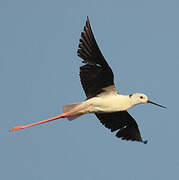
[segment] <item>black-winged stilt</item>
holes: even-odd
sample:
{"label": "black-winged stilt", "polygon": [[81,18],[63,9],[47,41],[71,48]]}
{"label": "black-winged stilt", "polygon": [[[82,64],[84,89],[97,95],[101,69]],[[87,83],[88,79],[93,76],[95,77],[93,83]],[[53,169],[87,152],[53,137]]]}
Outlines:
{"label": "black-winged stilt", "polygon": [[90,25],[89,18],[87,17],[86,25],[81,35],[79,46],[77,53],[83,60],[84,65],[80,67],[80,77],[81,83],[87,97],[85,101],[72,104],[64,106],[63,109],[64,113],[46,120],[35,123],[22,126],[17,126],[9,130],[12,131],[18,130],[33,126],[51,121],[61,118],[68,118],[70,121],[84,114],[90,113],[94,113],[104,126],[108,128],[113,132],[119,130],[116,134],[117,137],[127,140],[138,141],[145,143],[148,142],[142,140],[137,124],[133,117],[126,111],[135,105],[145,103],[151,103],[160,107],[165,108],[164,106],[158,104],[148,100],[148,98],[145,94],[137,93],[132,94],[128,95],[122,95],[118,93],[115,87],[114,82],[114,76],[112,71],[102,54],[99,48],[95,39]]}

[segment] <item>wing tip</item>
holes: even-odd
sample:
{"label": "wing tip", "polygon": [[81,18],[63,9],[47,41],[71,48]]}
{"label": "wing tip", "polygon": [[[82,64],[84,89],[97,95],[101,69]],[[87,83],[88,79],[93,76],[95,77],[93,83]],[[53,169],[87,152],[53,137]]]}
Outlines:
{"label": "wing tip", "polygon": [[90,22],[89,20],[89,16],[87,16],[87,20],[85,21]]}
{"label": "wing tip", "polygon": [[144,144],[147,144],[148,142],[148,140],[142,140],[142,138],[137,139],[139,138],[133,138],[125,136],[120,136],[118,133],[120,132],[118,131],[116,135],[117,138],[121,138],[122,140],[131,141],[140,142]]}
{"label": "wing tip", "polygon": [[88,16],[87,15],[86,26],[87,28],[91,29],[90,21]]}

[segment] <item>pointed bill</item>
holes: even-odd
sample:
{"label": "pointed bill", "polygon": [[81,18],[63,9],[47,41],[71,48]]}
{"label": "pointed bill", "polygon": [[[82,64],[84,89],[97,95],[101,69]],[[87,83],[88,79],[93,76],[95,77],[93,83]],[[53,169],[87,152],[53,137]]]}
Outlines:
{"label": "pointed bill", "polygon": [[150,103],[158,106],[163,108],[167,108],[166,107],[156,103],[148,100],[147,103]]}

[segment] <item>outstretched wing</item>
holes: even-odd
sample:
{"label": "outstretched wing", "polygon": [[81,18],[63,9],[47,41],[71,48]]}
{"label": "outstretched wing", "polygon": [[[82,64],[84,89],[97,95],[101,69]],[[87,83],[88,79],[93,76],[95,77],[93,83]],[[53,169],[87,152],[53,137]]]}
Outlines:
{"label": "outstretched wing", "polygon": [[[79,57],[83,58],[83,63],[85,63],[85,65],[80,67],[80,77],[81,83],[87,97],[88,98],[94,97],[95,96],[99,93],[103,91],[106,87],[110,86],[114,86],[114,82],[113,79],[114,79],[112,70],[111,69],[102,54],[99,48],[95,39],[90,25],[89,19],[87,16],[86,27],[85,25],[84,30],[81,34],[80,42],[79,45],[77,53]],[[114,91],[114,87],[110,89]]]}
{"label": "outstretched wing", "polygon": [[138,126],[136,122],[132,116],[126,111],[120,111],[122,112],[108,113],[96,113],[97,118],[98,118],[103,125],[111,130],[111,132],[113,132],[119,130],[116,134],[116,135],[118,138],[122,138],[123,140],[127,140],[138,141],[142,142],[146,144],[147,142],[148,141],[143,141],[141,137],[140,132],[138,128]]}

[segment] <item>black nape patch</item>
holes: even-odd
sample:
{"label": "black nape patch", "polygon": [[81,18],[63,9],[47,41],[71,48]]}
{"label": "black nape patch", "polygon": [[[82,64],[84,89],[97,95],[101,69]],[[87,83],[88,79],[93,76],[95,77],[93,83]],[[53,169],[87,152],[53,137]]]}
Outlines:
{"label": "black nape patch", "polygon": [[129,97],[130,97],[134,94],[130,94]]}

